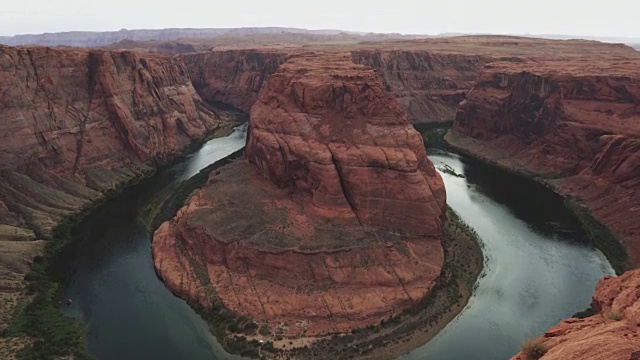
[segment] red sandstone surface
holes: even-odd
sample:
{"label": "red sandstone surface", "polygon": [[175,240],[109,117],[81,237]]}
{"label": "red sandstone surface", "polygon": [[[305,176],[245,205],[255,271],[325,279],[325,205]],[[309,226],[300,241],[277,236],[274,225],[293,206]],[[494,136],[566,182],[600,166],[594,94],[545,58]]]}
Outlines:
{"label": "red sandstone surface", "polygon": [[[183,148],[202,138],[222,123],[217,116],[204,108],[204,104],[193,88],[182,60],[157,56],[115,51],[66,49],[53,49],[42,47],[19,48],[0,46],[0,218],[0,293],[5,313],[5,304],[17,304],[7,299],[15,298],[24,285],[23,275],[28,271],[31,259],[42,251],[43,241],[35,241],[38,237],[47,236],[60,219],[100,196],[101,192],[154,168],[179,154]],[[0,330],[8,317],[3,315],[0,324]]]}
{"label": "red sandstone surface", "polygon": [[343,331],[380,322],[426,295],[435,283],[444,261],[440,239],[445,198],[443,182],[428,159],[419,134],[412,128],[394,98],[384,91],[382,83],[371,68],[352,63],[349,54],[311,53],[293,57],[282,65],[263,87],[252,111],[245,160],[239,161],[211,175],[208,184],[195,192],[173,220],[165,223],[154,233],[153,252],[157,272],[177,295],[209,305],[213,295],[229,309],[273,326],[287,323],[287,334],[317,334],[322,332]]}
{"label": "red sandstone surface", "polygon": [[290,189],[279,189],[262,177],[253,166],[241,160],[212,175],[207,185],[194,193],[172,221],[164,223],[154,234],[153,247],[154,262],[158,273],[172,291],[181,297],[207,305],[219,300],[227,309],[273,328],[284,324],[286,334],[293,335],[341,332],[379,322],[399,312],[427,294],[434,285],[443,262],[443,253],[439,238],[427,238],[416,235],[399,235],[392,232],[350,224],[340,224],[306,214],[303,196],[292,194]]}
{"label": "red sandstone surface", "polygon": [[[61,215],[96,197],[97,193],[169,159],[195,140],[199,139],[219,125],[217,116],[205,109],[203,103],[193,89],[181,60],[137,53],[49,49],[44,47],[26,48],[0,47],[0,85],[2,89],[0,115],[3,120],[0,124],[0,141],[3,145],[0,161],[3,172],[1,185],[6,195],[3,199],[10,212],[19,219],[19,225],[26,225],[45,233]],[[29,184],[49,190],[41,199],[35,194],[23,194]]]}
{"label": "red sandstone surface", "polygon": [[447,139],[459,147],[512,168],[539,176],[563,194],[574,196],[581,200],[597,219],[603,223],[618,236],[629,255],[628,266],[634,267],[640,266],[640,157],[640,56],[603,59],[588,58],[558,61],[511,63],[497,62],[487,65],[478,81],[458,110],[453,130]]}
{"label": "red sandstone surface", "polygon": [[[597,284],[591,306],[597,313],[593,316],[582,319],[573,318],[565,320],[545,333],[541,340],[548,350],[541,360],[632,360],[640,358],[640,270],[634,270],[626,273],[619,277],[606,277]],[[512,360],[533,360],[521,353],[512,358]]]}
{"label": "red sandstone surface", "polygon": [[203,99],[210,101],[219,101],[233,106],[245,112],[249,112],[257,97],[258,93],[268,76],[274,73],[287,57],[287,52],[276,50],[229,50],[187,54],[181,56],[189,72],[193,85]]}
{"label": "red sandstone surface", "polygon": [[313,205],[321,211],[332,211],[339,217],[357,217],[359,224],[410,230],[437,236],[441,230],[441,218],[445,202],[444,184],[426,155],[422,138],[409,123],[394,98],[384,90],[382,83],[371,68],[351,63],[347,54],[323,54],[313,53],[293,58],[282,65],[263,88],[257,101],[251,111],[251,124],[247,142],[246,157],[278,187],[294,187],[311,193]]}
{"label": "red sandstone surface", "polygon": [[[374,67],[388,90],[392,91],[411,122],[427,122],[450,121],[454,119],[458,103],[464,99],[466,92],[472,88],[484,65],[493,61],[521,62],[528,59],[536,61],[554,59],[562,60],[580,58],[594,59],[630,56],[637,53],[631,48],[620,44],[606,44],[593,41],[573,40],[550,40],[504,36],[465,36],[459,37],[424,39],[405,41],[362,42],[357,44],[321,44],[304,46],[257,39],[255,43],[247,43],[239,40],[231,47],[211,42],[212,51],[179,55],[184,59],[195,87],[205,100],[227,102],[241,109],[248,111],[255,101],[265,77],[271,75],[288,55],[314,50],[325,52],[350,52],[354,62]],[[190,51],[202,49],[202,40],[194,41],[183,39],[181,44],[166,44],[174,48],[184,47]],[[147,50],[162,51],[163,44],[148,44]]]}

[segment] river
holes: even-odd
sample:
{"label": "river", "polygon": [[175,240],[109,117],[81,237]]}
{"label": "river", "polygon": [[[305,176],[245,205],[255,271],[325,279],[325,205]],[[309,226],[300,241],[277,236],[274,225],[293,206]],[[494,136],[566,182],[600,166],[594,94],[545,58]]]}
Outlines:
{"label": "river", "polygon": [[562,198],[539,184],[488,165],[441,150],[431,149],[429,157],[438,169],[448,166],[464,178],[440,171],[445,183],[448,204],[479,234],[485,256],[485,267],[467,306],[447,327],[428,343],[401,358],[405,360],[432,359],[463,360],[469,359],[480,360],[508,359],[517,353],[523,340],[537,337],[551,326],[579,311],[588,308],[597,281],[605,275],[615,273],[602,253],[590,245],[572,214],[564,207]]}
{"label": "river", "polygon": [[[509,174],[492,167],[442,151],[431,151],[430,158],[440,169],[447,165],[465,178],[443,173],[449,205],[480,235],[486,258],[485,270],[468,305],[458,317],[430,342],[402,358],[407,359],[505,359],[516,353],[524,339],[536,336],[563,318],[587,307],[597,279],[614,272],[602,254],[586,242],[575,220],[563,206],[561,198],[536,183]],[[61,300],[74,299],[71,306],[62,305],[63,312],[85,323],[85,340],[88,351],[100,360],[115,359],[233,359],[238,358],[225,353],[209,333],[206,323],[184,302],[167,290],[154,272],[150,247],[150,234],[144,220],[144,209],[157,195],[196,174],[202,169],[243,147],[246,135],[246,125],[229,136],[208,141],[202,148],[175,165],[160,171],[151,178],[124,191],[100,207],[81,223],[76,238],[59,256],[57,266],[63,288]]]}
{"label": "river", "polygon": [[184,360],[239,359],[226,353],[210,334],[207,324],[182,300],[172,294],[157,277],[153,265],[151,251],[151,235],[144,220],[144,209],[157,195],[196,174],[202,169],[244,147],[246,136],[246,124],[234,130],[231,136],[210,140],[198,150],[173,166],[160,170],[156,175],[128,189],[99,208],[80,224],[77,238],[63,250],[57,262],[57,272],[61,274],[64,291],[61,297],[63,304],[68,297],[74,301],[71,306],[62,305],[66,314],[80,319],[85,326],[85,339],[87,350],[99,360],[124,359]]}

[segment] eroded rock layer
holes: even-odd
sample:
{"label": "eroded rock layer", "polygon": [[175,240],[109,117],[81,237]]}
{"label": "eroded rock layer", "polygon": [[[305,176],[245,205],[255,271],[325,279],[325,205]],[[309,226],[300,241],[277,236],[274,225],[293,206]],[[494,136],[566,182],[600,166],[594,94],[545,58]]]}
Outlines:
{"label": "eroded rock layer", "polygon": [[281,66],[265,86],[251,112],[251,124],[247,142],[246,157],[278,187],[291,187],[310,192],[314,205],[321,211],[330,211],[341,217],[355,215],[362,225],[379,226],[408,229],[437,236],[441,230],[440,220],[445,201],[444,186],[432,163],[428,160],[421,137],[408,122],[403,112],[391,95],[387,93],[371,68],[354,64],[344,54],[310,54],[293,58]]}
{"label": "eroded rock layer", "polygon": [[440,242],[445,196],[443,182],[428,159],[420,136],[409,124],[404,113],[370,68],[352,63],[349,54],[312,53],[292,57],[275,72],[264,85],[252,110],[245,158],[212,174],[206,186],[196,191],[173,220],[165,223],[154,233],[153,252],[157,272],[176,294],[207,305],[220,300],[226,308],[271,326],[285,325],[288,335],[342,331],[377,323],[400,311],[426,295],[435,284],[443,263],[443,252]]}
{"label": "eroded rock layer", "polygon": [[451,121],[455,115],[458,104],[464,99],[467,92],[473,85],[485,63],[489,62],[492,58],[486,55],[464,54],[452,54],[432,52],[424,50],[403,50],[387,51],[382,50],[359,50],[351,52],[354,62],[374,67],[394,94],[405,111],[410,121],[415,123]]}
{"label": "eroded rock layer", "polygon": [[[454,37],[398,41],[364,42],[357,44],[310,45],[302,47],[271,41],[267,42],[256,39],[250,44],[234,41],[235,47],[246,49],[225,50],[211,44],[216,50],[179,55],[184,59],[195,87],[205,100],[226,102],[247,112],[255,101],[264,79],[276,71],[279,65],[290,55],[311,51],[351,53],[353,62],[369,66],[375,69],[389,91],[393,93],[412,123],[450,121],[454,119],[458,103],[464,99],[466,92],[472,88],[484,65],[494,61],[522,62],[529,60],[535,61],[556,59],[562,61],[586,57],[593,59],[630,56],[636,53],[632,48],[619,44],[605,44],[594,41],[574,40],[550,40],[509,36],[461,36]],[[161,45],[172,46],[161,42],[156,51],[163,51]]]}
{"label": "eroded rock layer", "polygon": [[176,156],[185,147],[200,139],[220,125],[219,118],[205,108],[192,86],[185,67],[179,59],[125,52],[92,51],[38,47],[20,48],[0,46],[0,184],[0,279],[3,289],[19,290],[23,284],[23,275],[28,269],[32,257],[41,251],[42,243],[34,240],[39,237],[46,237],[61,218],[100,196],[101,192],[143,173]]}
{"label": "eroded rock layer", "polygon": [[378,323],[425,296],[434,285],[443,263],[443,253],[439,238],[430,238],[349,224],[338,224],[308,214],[306,200],[289,189],[277,189],[250,164],[241,160],[212,175],[205,187],[195,192],[173,220],[163,224],[154,234],[153,253],[156,270],[169,288],[180,297],[208,306],[217,300],[234,313],[250,317],[259,324],[268,324],[272,329],[283,325],[288,335],[314,334],[341,331]]}
{"label": "eroded rock layer", "polygon": [[[640,270],[634,270],[626,273],[619,277],[606,277],[597,283],[591,306],[597,314],[583,319],[573,318],[565,320],[553,328],[548,330],[540,340],[546,350],[546,354],[538,359],[547,360],[631,360],[640,358]],[[519,353],[511,360],[527,360],[533,358],[524,353]]]}
{"label": "eroded rock layer", "polygon": [[[5,204],[21,223],[46,233],[59,217],[55,215],[73,210],[105,189],[169,159],[180,150],[218,126],[218,118],[206,109],[191,85],[186,71],[180,60],[125,52],[58,50],[46,48],[20,48],[0,47],[0,86],[3,90],[0,99],[0,133],[3,150],[0,156]],[[38,190],[28,194],[22,192],[29,189]]]}
{"label": "eroded rock layer", "polygon": [[248,113],[256,100],[258,93],[268,76],[274,73],[287,57],[288,52],[283,50],[266,50],[238,50],[216,51],[187,54],[181,56],[188,70],[194,87],[205,101],[226,103],[244,111]]}
{"label": "eroded rock layer", "polygon": [[632,268],[640,265],[640,156],[640,59],[636,56],[627,58],[596,59],[591,58],[557,61],[513,63],[497,62],[487,65],[477,83],[460,106],[452,131],[448,136],[449,141],[459,147],[506,166],[538,176],[566,195],[573,196],[582,201],[595,217],[613,231],[620,239],[629,256],[627,265]]}

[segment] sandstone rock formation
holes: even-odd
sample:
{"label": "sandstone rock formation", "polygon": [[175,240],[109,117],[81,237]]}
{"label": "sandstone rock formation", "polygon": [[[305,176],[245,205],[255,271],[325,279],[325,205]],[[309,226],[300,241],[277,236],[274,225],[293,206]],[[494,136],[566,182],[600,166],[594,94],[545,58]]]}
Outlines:
{"label": "sandstone rock formation", "polygon": [[[411,123],[453,121],[458,103],[473,86],[485,64],[495,61],[521,62],[528,60],[568,60],[587,56],[593,58],[627,57],[636,53],[633,49],[619,44],[606,44],[593,41],[573,40],[550,40],[504,36],[464,36],[457,37],[396,41],[364,42],[357,44],[296,46],[256,39],[254,44],[235,41],[235,50],[227,50],[216,48],[212,51],[181,55],[188,67],[194,86],[205,100],[222,101],[248,111],[253,104],[265,78],[275,72],[278,66],[290,55],[312,50],[320,51],[349,52],[354,62],[375,68],[389,91],[393,92]],[[161,44],[149,45],[153,51],[165,51]],[[201,49],[203,44],[195,42],[186,42]]]}
{"label": "sandstone rock formation", "polygon": [[490,61],[491,57],[486,55],[464,54],[452,54],[432,52],[425,50],[406,50],[388,51],[382,50],[358,50],[351,52],[354,62],[374,67],[385,81],[386,85],[393,91],[398,101],[406,112],[410,121],[415,123],[451,121],[454,117],[459,103],[464,99],[467,92],[473,85],[484,64]]}
{"label": "sandstone rock formation", "polygon": [[574,196],[582,200],[594,216],[614,232],[622,242],[629,255],[628,266],[640,267],[640,149],[640,89],[639,56],[602,59],[588,57],[569,60],[512,63],[496,62],[487,65],[477,83],[460,106],[453,129],[447,138],[452,144],[502,164],[540,177],[564,194]]}
{"label": "sandstone rock formation", "polygon": [[[180,60],[125,52],[58,50],[46,48],[19,48],[1,47],[0,52],[0,83],[2,87],[1,132],[3,151],[0,156],[4,193],[4,203],[21,222],[41,233],[46,233],[55,222],[56,216],[48,215],[68,212],[97,195],[95,191],[101,191],[169,159],[186,146],[217,127],[219,122],[216,116],[206,109],[191,85],[185,69]],[[41,194],[23,194],[22,191],[37,188]]]}
{"label": "sandstone rock formation", "polygon": [[[606,277],[597,284],[591,306],[596,311],[595,315],[582,319],[573,318],[562,321],[559,325],[547,331],[541,339],[548,352],[539,359],[544,360],[631,360],[640,358],[640,270],[634,270],[626,273],[619,277]],[[520,353],[513,357],[512,360],[529,360],[526,354]]]}
{"label": "sandstone rock formation", "polygon": [[266,49],[268,50],[237,50],[217,51],[187,54],[181,56],[189,72],[194,87],[204,100],[212,102],[222,102],[233,106],[246,112],[250,112],[251,106],[255,103],[258,93],[267,77],[274,73],[285,60],[287,55],[287,51]]}
{"label": "sandstone rock formation", "polygon": [[371,68],[351,63],[350,54],[311,53],[292,57],[265,83],[252,110],[246,158],[211,174],[208,184],[195,192],[173,220],[165,223],[154,233],[153,252],[157,272],[177,295],[208,305],[217,300],[230,310],[271,326],[284,326],[289,335],[342,331],[380,322],[426,295],[435,283],[444,261],[440,239],[445,198],[443,182],[428,159],[419,134],[411,127],[402,111]]}
{"label": "sandstone rock formation", "polygon": [[428,159],[420,136],[406,120],[405,115],[391,95],[385,92],[373,69],[353,64],[343,55],[322,56],[316,53],[294,58],[282,65],[265,86],[251,112],[251,124],[247,142],[246,157],[278,187],[292,187],[311,192],[314,206],[325,210],[336,209],[340,214],[354,213],[362,225],[409,229],[428,234],[440,234],[440,219],[445,201],[443,182]]}
{"label": "sandstone rock formation", "polygon": [[[91,51],[39,47],[19,48],[0,46],[0,184],[0,279],[3,297],[15,295],[23,285],[23,275],[28,270],[31,258],[42,250],[42,243],[34,239],[47,237],[60,219],[100,196],[101,192],[154,168],[178,155],[183,148],[202,138],[221,124],[218,117],[206,109],[191,84],[186,69],[179,59],[123,52]],[[4,315],[0,327],[4,326]]]}

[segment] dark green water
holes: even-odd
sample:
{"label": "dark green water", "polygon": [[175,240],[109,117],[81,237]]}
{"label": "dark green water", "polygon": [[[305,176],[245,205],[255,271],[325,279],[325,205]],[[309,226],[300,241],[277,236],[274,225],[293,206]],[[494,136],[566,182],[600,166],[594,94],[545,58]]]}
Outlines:
{"label": "dark green water", "polygon": [[85,324],[86,348],[100,360],[115,359],[231,359],[236,358],[225,353],[212,337],[205,322],[183,301],[172,294],[156,276],[153,266],[150,245],[152,240],[142,216],[144,207],[164,190],[193,176],[203,168],[245,146],[246,126],[242,126],[228,137],[211,140],[199,150],[181,162],[160,172],[152,178],[124,191],[117,197],[98,209],[80,225],[78,238],[63,251],[57,264],[65,286],[61,299],[73,298],[72,306],[64,306],[64,312],[81,320]]}
{"label": "dark green water", "polygon": [[575,219],[563,205],[562,198],[537,183],[508,173],[487,165],[442,150],[430,150],[430,158],[438,169],[448,165],[465,179],[441,172],[446,186],[448,204],[479,234],[485,254],[485,269],[467,306],[460,315],[431,341],[401,359],[416,359],[479,360],[508,359],[517,353],[523,340],[536,337],[561,320],[589,306],[595,285],[600,278],[615,273],[602,253],[589,244]]}
{"label": "dark green water", "polygon": [[[459,178],[443,173],[449,204],[480,234],[486,257],[485,274],[479,281],[475,292],[465,310],[431,342],[406,355],[404,359],[507,359],[517,351],[522,340],[537,335],[560,320],[588,306],[595,284],[601,276],[614,273],[603,255],[587,243],[573,218],[564,207],[560,198],[537,184],[449,153],[431,151],[430,159],[440,168],[446,164],[467,177]],[[66,313],[82,320],[86,327],[86,346],[99,360],[114,359],[231,359],[211,337],[204,321],[183,302],[168,291],[153,270],[150,247],[150,236],[142,216],[144,207],[164,190],[191,177],[201,169],[243,147],[246,131],[239,130],[229,137],[212,140],[184,161],[129,189],[97,210],[81,224],[78,237],[60,256],[58,265],[65,289],[61,299],[73,298],[73,306],[63,308]]]}

